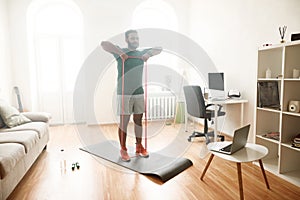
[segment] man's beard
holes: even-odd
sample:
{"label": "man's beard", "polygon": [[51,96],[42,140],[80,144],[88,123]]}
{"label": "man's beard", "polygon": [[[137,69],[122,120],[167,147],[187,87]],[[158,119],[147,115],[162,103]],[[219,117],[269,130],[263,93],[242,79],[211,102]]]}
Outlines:
{"label": "man's beard", "polygon": [[137,49],[139,45],[139,43],[128,43],[128,48],[131,49]]}

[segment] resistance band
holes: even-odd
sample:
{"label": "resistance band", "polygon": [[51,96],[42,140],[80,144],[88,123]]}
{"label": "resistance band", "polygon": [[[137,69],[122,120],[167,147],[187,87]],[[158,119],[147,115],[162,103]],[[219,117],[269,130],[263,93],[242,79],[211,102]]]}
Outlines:
{"label": "resistance band", "polygon": [[[147,86],[148,76],[147,78],[148,70],[147,61],[145,61],[144,69],[145,73],[144,78],[145,76],[145,92],[144,90],[145,96],[145,101],[144,105],[145,113],[145,125],[144,129],[145,135],[145,149],[147,152],[147,127],[148,125],[147,120],[148,122],[147,113],[147,107],[148,95]],[[125,80],[124,82],[125,68],[125,58],[124,60],[121,56],[122,62],[122,110],[121,125],[123,133],[124,133],[124,129],[123,131],[124,125],[123,127],[124,123],[124,88]],[[143,60],[142,57],[132,56],[128,56],[128,58],[139,59]],[[124,134],[121,134],[121,144],[124,144]]]}
{"label": "resistance band", "polygon": [[126,144],[125,145],[124,143],[124,134],[126,134],[128,133],[125,133],[124,126],[124,81],[125,83],[124,79],[125,69],[124,70],[125,59],[122,58],[122,109],[121,124],[121,145],[123,145],[123,143],[125,146],[123,147],[127,147],[126,146]]}

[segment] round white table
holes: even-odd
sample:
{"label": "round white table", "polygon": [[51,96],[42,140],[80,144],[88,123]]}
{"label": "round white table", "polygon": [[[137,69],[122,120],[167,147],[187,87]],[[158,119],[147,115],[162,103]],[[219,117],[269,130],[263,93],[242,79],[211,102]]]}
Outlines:
{"label": "round white table", "polygon": [[[261,145],[251,143],[247,143],[245,147],[238,151],[230,155],[214,151],[209,151],[213,154],[211,154],[209,159],[202,174],[200,179],[203,181],[204,176],[214,156],[216,156],[229,161],[236,162],[237,164],[237,168],[239,185],[240,199],[244,199],[243,188],[242,180],[241,163],[257,161],[258,159],[260,166],[267,188],[270,189],[269,184],[267,180],[266,174],[264,169],[263,164],[261,159],[267,155],[269,150],[265,147]],[[213,142],[208,144],[208,150],[210,146],[211,145],[215,145],[220,142]],[[231,142],[222,142],[223,143],[227,143],[229,144]]]}

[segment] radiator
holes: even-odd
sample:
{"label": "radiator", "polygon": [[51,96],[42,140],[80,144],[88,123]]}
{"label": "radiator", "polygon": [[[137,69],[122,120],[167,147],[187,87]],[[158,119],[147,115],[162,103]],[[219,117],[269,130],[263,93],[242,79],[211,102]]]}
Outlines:
{"label": "radiator", "polygon": [[176,96],[169,92],[163,92],[161,93],[152,93],[148,94],[147,105],[147,117],[149,120],[164,119],[170,119],[175,117],[176,101]]}

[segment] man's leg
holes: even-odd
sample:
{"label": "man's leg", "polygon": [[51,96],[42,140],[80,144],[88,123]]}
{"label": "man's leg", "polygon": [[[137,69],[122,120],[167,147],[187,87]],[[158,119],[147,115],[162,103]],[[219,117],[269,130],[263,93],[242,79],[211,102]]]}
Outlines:
{"label": "man's leg", "polygon": [[143,157],[148,157],[149,155],[147,151],[146,151],[142,145],[142,133],[143,129],[142,124],[142,120],[143,114],[135,114],[133,115],[134,125],[136,140],[136,154]]}
{"label": "man's leg", "polygon": [[142,140],[142,120],[143,114],[134,114],[133,116],[134,124],[134,128],[136,139],[136,144],[141,144]]}
{"label": "man's leg", "polygon": [[127,153],[126,143],[127,133],[127,129],[130,117],[130,115],[120,115],[120,123],[118,131],[119,138],[121,149],[120,151],[122,160],[125,161],[130,161],[130,158]]}

